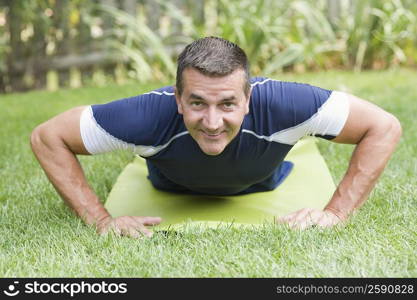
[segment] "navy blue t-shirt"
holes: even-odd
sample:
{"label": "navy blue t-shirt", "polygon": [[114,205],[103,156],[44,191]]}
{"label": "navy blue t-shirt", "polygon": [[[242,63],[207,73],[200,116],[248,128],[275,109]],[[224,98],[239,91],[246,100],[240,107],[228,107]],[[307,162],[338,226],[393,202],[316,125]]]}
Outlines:
{"label": "navy blue t-shirt", "polygon": [[86,108],[82,114],[80,122],[81,135],[86,149],[92,154],[103,153],[118,149],[128,149],[146,159],[150,173],[149,178],[156,188],[185,192],[189,191],[198,193],[226,195],[269,190],[274,189],[282,180],[285,173],[291,169],[290,165],[282,164],[285,157],[298,140],[309,135],[332,139],[340,133],[346,121],[349,111],[348,101],[345,93],[323,89],[306,84],[280,81],[259,77],[251,79],[252,89],[249,112],[244,118],[243,123],[238,134],[220,155],[212,156],[205,154],[188,132],[181,115],[178,111],[172,86],[165,87],[140,95]]}

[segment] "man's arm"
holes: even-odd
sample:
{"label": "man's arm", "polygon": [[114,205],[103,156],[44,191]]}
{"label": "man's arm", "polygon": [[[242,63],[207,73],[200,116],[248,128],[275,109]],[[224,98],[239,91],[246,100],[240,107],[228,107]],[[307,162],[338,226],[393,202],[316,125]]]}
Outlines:
{"label": "man's arm", "polygon": [[140,232],[150,237],[153,233],[144,226],[160,224],[161,218],[143,217],[134,217],[126,216],[113,219],[98,198],[87,182],[81,166],[76,156],[78,154],[88,155],[89,153],[85,148],[81,137],[80,128],[80,116],[85,107],[76,107],[59,115],[40,125],[33,130],[30,141],[33,152],[44,170],[48,178],[55,188],[63,200],[67,203],[86,224],[96,225],[99,233],[104,233],[111,229],[115,230],[119,234],[128,235],[134,237],[140,237]]}
{"label": "man's arm", "polygon": [[400,123],[396,117],[373,104],[352,95],[348,95],[350,109],[349,116],[343,129],[333,142],[357,145],[352,155],[347,171],[338,186],[330,201],[323,210],[311,209],[303,209],[277,220],[282,223],[288,223],[291,227],[295,227],[303,229],[313,225],[317,225],[325,227],[332,226],[342,221],[347,220],[350,215],[365,202],[388,162],[401,136],[402,132]]}

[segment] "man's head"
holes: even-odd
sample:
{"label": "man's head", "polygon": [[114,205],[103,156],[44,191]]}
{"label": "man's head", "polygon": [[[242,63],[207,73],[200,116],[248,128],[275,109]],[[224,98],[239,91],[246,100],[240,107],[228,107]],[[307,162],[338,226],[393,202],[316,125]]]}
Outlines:
{"label": "man's head", "polygon": [[202,151],[209,155],[219,155],[238,133],[245,115],[249,112],[250,86],[249,64],[246,55],[242,49],[235,44],[223,39],[215,37],[207,37],[195,41],[187,46],[178,57],[177,79],[175,93],[179,113],[183,115],[184,122],[190,134],[198,144]]}

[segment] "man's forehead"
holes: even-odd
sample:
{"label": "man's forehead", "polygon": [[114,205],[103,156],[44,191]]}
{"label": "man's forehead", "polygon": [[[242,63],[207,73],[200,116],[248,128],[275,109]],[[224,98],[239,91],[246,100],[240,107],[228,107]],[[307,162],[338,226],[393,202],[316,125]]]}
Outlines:
{"label": "man's forehead", "polygon": [[206,75],[197,70],[193,68],[189,68],[184,71],[183,75],[184,79],[184,89],[188,90],[189,94],[199,90],[202,92],[217,91],[221,91],[225,93],[239,93],[243,91],[245,80],[245,75],[244,70],[238,69],[231,73],[227,75],[223,76],[212,76]]}
{"label": "man's forehead", "polygon": [[233,71],[229,73],[224,75],[208,74],[201,71],[196,68],[190,67],[188,67],[184,69],[183,74],[194,75],[199,75],[208,77],[213,78],[221,78],[230,76],[234,76],[238,77],[246,75],[245,74],[245,72],[242,68],[238,68]]}
{"label": "man's forehead", "polygon": [[[235,93],[233,92],[229,94],[227,93],[221,93],[220,95],[221,99],[218,100],[222,101],[237,101],[238,99],[235,95]],[[193,100],[207,100],[205,94],[200,94],[197,92],[191,92],[188,97],[188,99]]]}

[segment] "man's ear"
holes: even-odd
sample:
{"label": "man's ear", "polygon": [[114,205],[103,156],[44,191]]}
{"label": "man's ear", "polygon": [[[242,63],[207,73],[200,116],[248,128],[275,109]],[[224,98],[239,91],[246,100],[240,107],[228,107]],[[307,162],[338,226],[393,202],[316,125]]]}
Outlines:
{"label": "man's ear", "polygon": [[248,114],[249,113],[249,109],[250,101],[252,90],[252,85],[250,89],[250,90],[247,96],[245,106],[245,114]]}
{"label": "man's ear", "polygon": [[178,91],[176,87],[177,86],[174,86],[174,90],[176,102],[177,104],[178,112],[179,114],[183,114],[183,110],[181,100],[181,96]]}

